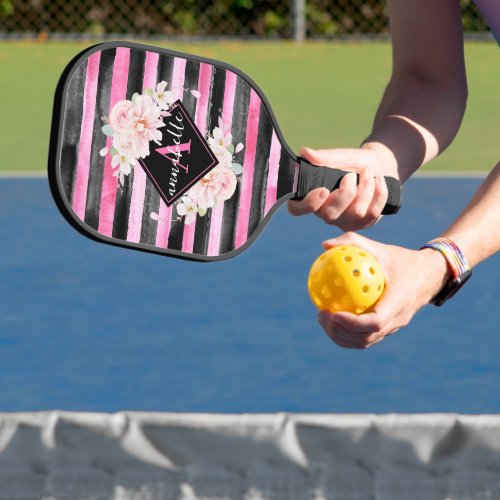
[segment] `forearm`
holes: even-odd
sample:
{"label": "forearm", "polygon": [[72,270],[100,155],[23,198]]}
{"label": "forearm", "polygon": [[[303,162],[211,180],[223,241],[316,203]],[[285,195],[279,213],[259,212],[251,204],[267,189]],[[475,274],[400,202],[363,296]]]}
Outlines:
{"label": "forearm", "polygon": [[376,115],[372,132],[365,140],[362,147],[379,151],[392,172],[403,182],[418,168],[434,158],[452,142],[460,126],[465,109],[467,93],[465,81],[453,82],[428,80],[410,73],[394,75],[386,90]]}
{"label": "forearm", "polygon": [[452,240],[460,247],[471,267],[476,265],[500,250],[500,161],[490,173],[463,212],[442,235]]}
{"label": "forearm", "polygon": [[393,69],[392,76],[375,117],[372,133],[364,142],[364,148],[376,149],[385,163],[389,164],[403,182],[420,166],[433,158],[447,147],[456,135],[465,110],[467,92],[460,4],[459,0],[414,0],[410,1],[388,0],[387,5],[391,28]]}
{"label": "forearm", "polygon": [[[441,235],[452,240],[461,250],[470,266],[473,267],[500,250],[500,164],[499,162],[482,184],[468,205],[460,215]],[[424,261],[421,268],[427,271],[422,274],[421,291],[424,302],[427,302],[437,294],[452,276],[451,271],[445,259],[441,253],[431,249],[427,248],[419,251]]]}

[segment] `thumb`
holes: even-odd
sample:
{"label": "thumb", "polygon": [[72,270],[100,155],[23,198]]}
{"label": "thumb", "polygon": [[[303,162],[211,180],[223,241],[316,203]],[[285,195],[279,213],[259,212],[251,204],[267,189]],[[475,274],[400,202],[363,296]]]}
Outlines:
{"label": "thumb", "polygon": [[362,247],[369,251],[370,244],[370,240],[354,232],[347,232],[340,235],[340,236],[323,241],[322,246],[327,250],[336,246],[349,245],[353,245]]}
{"label": "thumb", "polygon": [[299,151],[299,155],[314,165],[341,168],[348,168],[357,171],[361,166],[362,168],[365,159],[362,151],[355,149],[335,148],[337,149],[319,149],[317,150],[306,147],[302,147]]}

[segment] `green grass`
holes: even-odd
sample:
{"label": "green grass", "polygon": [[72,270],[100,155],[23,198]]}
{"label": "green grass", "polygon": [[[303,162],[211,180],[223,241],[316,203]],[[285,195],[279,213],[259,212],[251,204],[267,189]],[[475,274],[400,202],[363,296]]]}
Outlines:
{"label": "green grass", "polygon": [[[301,145],[316,147],[356,147],[371,129],[371,122],[391,69],[390,44],[378,43],[308,43],[300,46],[292,43],[246,43],[168,44],[170,48],[226,61],[245,71],[260,85],[269,99],[288,143],[296,152]],[[53,95],[59,75],[68,61],[88,44],[66,43],[2,43],[0,47],[0,88],[2,92],[2,119],[0,123],[1,170],[40,171],[46,168]],[[469,79],[469,100],[467,112],[460,132],[452,146],[425,169],[436,170],[486,170],[491,168],[500,157],[497,144],[500,119],[497,85],[500,80],[500,66],[497,46],[492,43],[470,43],[465,46]]]}

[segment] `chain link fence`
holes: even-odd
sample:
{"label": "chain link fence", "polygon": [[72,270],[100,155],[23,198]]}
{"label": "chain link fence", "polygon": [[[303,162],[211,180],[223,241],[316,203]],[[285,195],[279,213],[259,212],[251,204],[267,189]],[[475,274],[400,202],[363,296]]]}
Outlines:
{"label": "chain link fence", "polygon": [[[324,38],[328,39],[350,35],[385,36],[388,32],[388,21],[385,11],[385,1],[381,0],[204,0],[125,0],[0,0],[0,37],[7,38],[109,37],[120,35],[147,37],[167,37],[180,36],[194,38],[201,37],[276,38],[285,39]],[[485,33],[488,29],[471,0],[461,0],[464,29],[468,32]]]}

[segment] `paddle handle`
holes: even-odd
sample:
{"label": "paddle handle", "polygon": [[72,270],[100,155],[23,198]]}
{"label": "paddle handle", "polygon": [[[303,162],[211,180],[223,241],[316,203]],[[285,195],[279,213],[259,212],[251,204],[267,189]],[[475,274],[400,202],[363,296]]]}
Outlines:
{"label": "paddle handle", "polygon": [[[349,173],[339,169],[329,167],[313,165],[303,158],[298,158],[299,166],[297,190],[294,200],[302,200],[311,190],[321,187],[325,187],[332,191],[338,188],[343,177]],[[401,205],[402,193],[402,186],[396,178],[386,176],[384,177],[388,190],[388,197],[387,202],[382,212],[383,215],[394,214],[399,210]],[[357,174],[357,182],[359,182],[359,174]]]}

